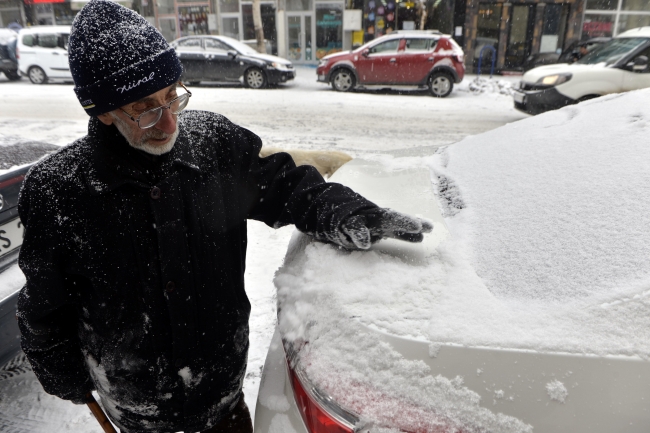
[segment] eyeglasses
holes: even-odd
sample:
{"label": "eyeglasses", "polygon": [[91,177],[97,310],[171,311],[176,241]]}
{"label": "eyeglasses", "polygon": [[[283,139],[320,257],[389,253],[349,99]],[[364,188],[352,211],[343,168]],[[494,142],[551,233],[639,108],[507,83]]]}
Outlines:
{"label": "eyeglasses", "polygon": [[187,92],[173,99],[168,103],[162,106],[148,110],[142,113],[136,118],[135,118],[121,108],[119,109],[133,121],[137,123],[140,129],[147,129],[152,127],[158,123],[162,116],[164,109],[170,109],[172,114],[178,114],[186,107],[192,94],[181,82],[180,85]]}

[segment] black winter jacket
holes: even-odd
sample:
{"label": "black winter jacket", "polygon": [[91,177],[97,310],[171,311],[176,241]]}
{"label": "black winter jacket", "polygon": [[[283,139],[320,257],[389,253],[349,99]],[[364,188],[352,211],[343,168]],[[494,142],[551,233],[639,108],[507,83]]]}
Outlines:
{"label": "black winter jacket", "polygon": [[259,159],[261,141],[255,134],[209,112],[185,111],[179,117],[179,135],[172,151],[151,165],[126,142],[114,126],[107,127],[92,117],[88,135],[35,165],[28,174],[21,193],[19,211],[26,230],[19,263],[28,280],[17,302],[23,349],[46,392],[67,399],[77,399],[91,389],[97,389],[112,420],[123,430],[148,432],[203,430],[217,423],[239,399],[247,361],[249,302],[243,287],[247,242],[246,219],[256,219],[274,227],[293,224],[302,231],[326,239],[350,213],[376,206],[342,185],[325,182],[313,167],[297,167],[286,152]]}

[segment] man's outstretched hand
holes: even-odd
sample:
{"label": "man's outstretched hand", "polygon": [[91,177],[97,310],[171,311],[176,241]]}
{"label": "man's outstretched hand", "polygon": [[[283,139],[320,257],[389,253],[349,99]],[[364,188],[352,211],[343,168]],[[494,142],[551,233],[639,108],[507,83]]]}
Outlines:
{"label": "man's outstretched hand", "polygon": [[375,208],[370,210],[360,211],[346,218],[341,224],[339,230],[338,243],[344,247],[350,249],[368,250],[372,244],[384,238],[393,238],[409,242],[422,242],[424,233],[433,231],[433,225],[430,221],[414,217],[385,208]]}

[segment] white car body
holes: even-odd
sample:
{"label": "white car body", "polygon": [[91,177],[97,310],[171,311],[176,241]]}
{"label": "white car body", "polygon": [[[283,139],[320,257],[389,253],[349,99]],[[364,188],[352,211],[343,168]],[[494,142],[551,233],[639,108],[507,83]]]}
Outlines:
{"label": "white car body", "polygon": [[[600,46],[576,63],[568,64],[557,64],[538,67],[526,72],[523,76],[519,88],[514,95],[516,109],[532,114],[536,114],[589,99],[613,93],[618,93],[650,87],[650,66],[643,71],[634,71],[634,59],[639,56],[650,57],[650,27],[642,27],[624,32],[611,41]],[[646,39],[646,43],[639,46],[612,62],[602,62],[594,64],[583,64],[588,58],[609,45],[630,38]],[[552,84],[546,85],[542,80],[557,76],[570,78],[556,85]]]}
{"label": "white car body", "polygon": [[[44,83],[49,79],[66,80],[72,80],[68,59],[67,42],[71,30],[71,26],[37,26],[21,29],[19,33],[17,47],[19,70],[21,74],[29,77],[34,82],[33,78],[41,75],[33,72],[31,77],[30,72],[39,69],[45,74]],[[30,40],[37,43],[30,43]]]}
{"label": "white car body", "polygon": [[[532,345],[514,343],[497,347],[489,342],[489,331],[485,343],[480,340],[434,343],[418,336],[395,335],[380,321],[364,320],[364,300],[359,300],[358,313],[347,321],[357,329],[349,334],[352,341],[361,333],[358,342],[349,346],[359,350],[354,355],[362,365],[390,351],[398,359],[393,366],[407,361],[425,367],[431,376],[449,378],[451,384],[459,389],[468,389],[480,396],[480,404],[462,405],[463,416],[471,420],[474,412],[493,410],[497,412],[492,427],[479,428],[475,425],[446,427],[434,424],[436,414],[419,411],[421,417],[431,416],[432,424],[418,432],[461,432],[610,433],[614,432],[645,433],[650,425],[650,360],[646,355],[638,356],[632,351],[601,353],[551,349],[535,350],[535,328],[525,330],[523,339],[532,338]],[[296,340],[287,334],[301,334],[294,315],[302,309],[311,320],[310,308],[329,309],[309,298],[322,289],[323,270],[307,269],[304,274],[294,272],[314,251],[310,237],[296,233],[283,266],[276,277],[281,320],[270,347],[262,377],[254,424],[256,433],[287,432],[291,433],[356,432],[373,432],[372,415],[360,416],[311,381],[308,368],[296,353]],[[432,219],[436,230],[421,244],[411,245],[394,241],[378,243],[375,250],[415,265],[422,263],[445,241],[456,242],[439,210],[438,202],[444,198],[434,193],[431,174],[425,169],[389,170],[376,161],[354,160],[339,169],[330,180],[348,185],[379,205]],[[584,134],[585,150],[594,147],[604,165],[594,164],[591,173],[616,190],[619,181],[631,188],[629,196],[636,197],[641,184],[634,185],[616,176],[610,182],[607,172],[608,161],[623,168],[626,161],[636,164],[634,179],[643,171],[643,164],[634,162],[635,151],[628,149],[620,159],[604,131],[611,131],[613,137],[630,130],[627,120],[631,113],[616,111],[623,107],[635,107],[650,94],[636,92],[624,100],[618,100],[615,108],[598,108],[605,102],[595,101],[586,107],[599,112],[598,117],[572,107],[534,119],[525,122],[541,131],[538,138],[529,138],[531,149],[543,141],[549,127],[560,128],[577,118],[583,129],[573,132]],[[617,301],[607,302],[595,298],[587,303],[599,312],[628,302],[644,317],[648,315],[647,284],[631,293],[611,295]],[[554,216],[560,226],[566,218],[581,218],[582,210],[571,207],[585,188],[597,197],[600,189],[574,183],[567,184],[557,196],[555,187],[549,185],[548,198],[568,201],[567,214]],[[522,130],[530,131],[519,122],[507,126],[509,134],[486,133],[472,138],[476,149],[491,143],[497,149],[509,142],[517,142]],[[530,167],[565,165],[579,170],[583,159],[555,161],[555,150],[539,151],[549,159],[530,154]],[[608,338],[615,342],[639,331],[644,349],[648,346],[645,323],[630,324],[613,329],[621,336],[606,336],[598,329],[592,336]],[[623,223],[612,228],[615,238],[635,238],[634,229]],[[319,416],[315,407],[327,414],[332,430],[309,428]],[[318,283],[287,301],[308,272],[308,279]],[[418,413],[417,403],[395,399],[398,411]],[[625,142],[640,150],[645,143],[638,142],[643,132],[633,130]],[[386,360],[376,360],[379,367],[375,375],[379,384],[391,361],[386,354]],[[350,394],[370,395],[367,405],[378,404],[376,395],[359,393],[358,383],[350,380]],[[384,347],[377,353],[356,345],[369,339]],[[508,189],[508,178],[501,179],[498,169],[488,181]],[[415,375],[412,382],[428,388],[432,380],[426,376]],[[307,407],[301,393],[308,395],[313,404],[308,415],[301,414],[301,407]],[[394,305],[385,305],[386,315],[394,320],[413,320],[408,318],[392,316]],[[379,424],[383,431],[412,431],[399,426]],[[520,170],[524,181],[529,168],[514,163],[512,171]],[[552,348],[554,339],[562,340],[562,335],[550,332],[551,340],[541,342]],[[559,148],[579,139],[569,136],[564,143],[559,139],[553,145]],[[490,328],[490,304],[486,303],[485,327]],[[517,221],[512,221],[512,227],[504,230],[515,232],[522,227]],[[463,321],[450,324],[450,331],[464,325]],[[357,279],[356,285],[341,291],[354,291],[361,286]],[[406,395],[419,395],[420,390],[405,390]],[[530,212],[544,214],[544,208],[531,208]],[[416,317],[418,312],[415,304],[413,310],[404,310]],[[380,399],[392,400],[392,396],[383,392]],[[368,302],[368,310],[382,304]],[[348,305],[340,304],[332,309],[346,309]],[[445,317],[455,317],[454,311],[445,313]],[[551,269],[547,275],[551,278],[557,277]],[[307,351],[308,363],[315,361]],[[610,248],[597,241],[598,248]],[[298,382],[304,391],[295,391]],[[394,408],[396,404],[387,404],[386,409]],[[287,326],[286,320],[293,320],[292,326]],[[521,150],[524,161],[528,152]],[[450,290],[460,288],[450,283]],[[645,207],[650,202],[642,198]],[[525,221],[528,215],[518,215]],[[495,257],[502,252],[495,249]],[[340,284],[340,277],[332,284]],[[430,311],[434,316],[442,312]],[[510,257],[516,265],[518,259]],[[590,127],[594,135],[589,137]]]}

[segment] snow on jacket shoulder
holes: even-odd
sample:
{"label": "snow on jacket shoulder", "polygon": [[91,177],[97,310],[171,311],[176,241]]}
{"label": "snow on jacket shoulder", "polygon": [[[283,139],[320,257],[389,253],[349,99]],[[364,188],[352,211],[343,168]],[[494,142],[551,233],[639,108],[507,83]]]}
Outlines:
{"label": "snow on jacket shoulder", "polygon": [[297,167],[286,153],[259,159],[261,141],[255,134],[228,121],[224,117],[207,112],[189,111],[179,114],[179,134],[173,150],[150,164],[130,146],[113,126],[107,127],[92,117],[88,135],[35,165],[26,177],[18,208],[26,230],[19,263],[28,280],[18,299],[18,313],[24,350],[46,392],[68,399],[75,399],[91,389],[97,389],[110,416],[120,429],[140,431],[200,431],[216,423],[239,399],[246,366],[250,305],[243,286],[247,240],[246,219],[256,219],[274,227],[293,224],[300,230],[323,238],[351,213],[376,206],[344,186],[325,182],[313,167]]}

